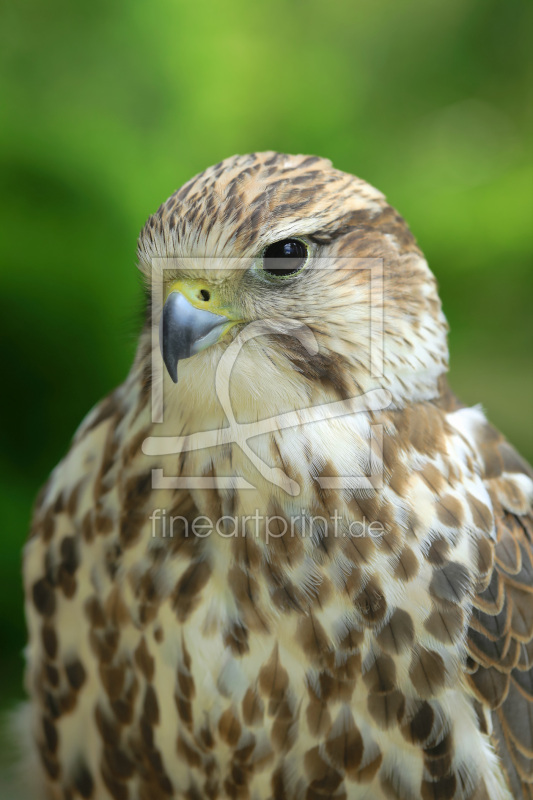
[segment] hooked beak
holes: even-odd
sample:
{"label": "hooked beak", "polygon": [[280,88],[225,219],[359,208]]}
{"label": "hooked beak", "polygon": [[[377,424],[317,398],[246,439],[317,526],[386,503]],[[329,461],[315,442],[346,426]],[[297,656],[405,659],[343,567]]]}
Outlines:
{"label": "hooked beak", "polygon": [[[160,323],[160,346],[164,363],[173,382],[178,383],[178,360],[186,359],[207,348],[221,339],[229,329],[239,321],[231,319],[221,310],[216,313],[208,309],[217,305],[203,300],[195,289],[191,292],[189,287],[179,286],[169,294],[163,308]],[[200,301],[205,308],[199,307]],[[184,295],[190,295],[191,301]]]}

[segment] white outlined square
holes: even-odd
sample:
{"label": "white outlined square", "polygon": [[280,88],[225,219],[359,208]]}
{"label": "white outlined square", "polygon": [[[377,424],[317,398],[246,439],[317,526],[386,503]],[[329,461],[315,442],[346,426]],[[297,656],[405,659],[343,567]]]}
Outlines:
{"label": "white outlined square", "polygon": [[[230,425],[221,429],[199,432],[180,437],[150,436],[143,443],[142,449],[146,455],[161,456],[226,444],[237,444],[264,478],[293,495],[298,495],[301,488],[280,469],[270,467],[249,448],[248,439],[271,431],[359,412],[385,410],[393,398],[385,389],[376,389],[356,397],[288,412],[255,422],[241,424],[236,421],[231,404],[229,389],[232,368],[244,343],[254,337],[275,333],[292,334],[312,357],[319,350],[315,335],[309,327],[299,321],[285,317],[257,320],[246,324],[221,355],[215,378],[215,391]],[[164,304],[165,283],[163,276],[166,270],[175,274],[181,271],[220,271],[227,267],[220,258],[184,259],[161,257],[152,259],[152,421],[154,425],[164,422],[163,384],[164,368],[159,345],[159,317]],[[379,379],[383,376],[384,310],[383,258],[352,258],[348,257],[333,260],[311,259],[307,269],[346,270],[369,270],[370,326],[369,337],[371,377]],[[370,474],[332,478],[316,478],[323,489],[380,489],[383,484],[383,463],[374,456],[375,448],[382,453],[383,434],[382,425],[372,425],[371,429],[375,447],[370,446]],[[183,476],[165,476],[160,468],[152,471],[153,489],[229,488],[250,489],[256,488],[242,476],[227,477]],[[234,258],[226,263],[229,270],[253,268],[255,262],[250,259],[242,260],[237,266]],[[220,365],[225,362],[224,374],[230,376],[228,380],[221,378]]]}

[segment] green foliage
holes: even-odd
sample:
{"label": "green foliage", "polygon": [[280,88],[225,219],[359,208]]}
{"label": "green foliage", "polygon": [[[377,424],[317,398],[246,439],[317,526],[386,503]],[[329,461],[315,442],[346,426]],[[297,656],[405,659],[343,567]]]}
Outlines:
{"label": "green foliage", "polygon": [[[452,384],[467,403],[483,403],[490,417],[529,458],[533,458],[530,284],[531,269],[532,169],[525,106],[529,22],[527,5],[519,0],[449,0],[442,2],[370,0],[274,0],[268,3],[165,0],[73,3],[25,1],[5,7],[0,36],[2,119],[0,126],[2,189],[0,199],[4,236],[0,296],[4,357],[2,486],[3,516],[0,604],[7,655],[23,646],[19,558],[35,493],[67,447],[73,430],[90,407],[125,376],[132,358],[141,299],[135,264],[135,237],[147,216],[188,177],[229,155],[263,149],[320,154],[377,185],[408,220],[438,278],[451,330]],[[21,693],[18,676],[2,684],[13,696]]]}

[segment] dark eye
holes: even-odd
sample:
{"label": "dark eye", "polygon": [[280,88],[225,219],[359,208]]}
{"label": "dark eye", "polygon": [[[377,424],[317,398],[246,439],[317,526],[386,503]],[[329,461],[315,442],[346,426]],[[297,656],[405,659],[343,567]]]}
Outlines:
{"label": "dark eye", "polygon": [[278,277],[286,277],[295,274],[304,268],[308,255],[308,249],[305,243],[298,239],[287,239],[272,244],[267,247],[263,254],[263,270],[272,275]]}

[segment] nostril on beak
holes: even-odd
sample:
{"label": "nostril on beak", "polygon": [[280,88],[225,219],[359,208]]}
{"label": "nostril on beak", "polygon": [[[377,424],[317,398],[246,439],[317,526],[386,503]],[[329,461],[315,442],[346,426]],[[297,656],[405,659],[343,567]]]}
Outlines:
{"label": "nostril on beak", "polygon": [[209,301],[210,297],[210,293],[209,291],[205,289],[201,289],[199,293],[200,297],[200,299],[206,302]]}

